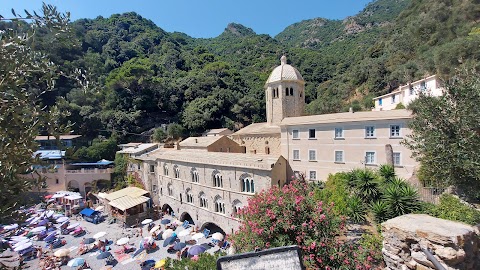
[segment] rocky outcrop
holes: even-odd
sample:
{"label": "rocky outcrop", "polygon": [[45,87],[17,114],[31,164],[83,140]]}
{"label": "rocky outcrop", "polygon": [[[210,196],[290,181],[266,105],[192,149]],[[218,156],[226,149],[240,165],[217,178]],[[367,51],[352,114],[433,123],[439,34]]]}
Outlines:
{"label": "rocky outcrop", "polygon": [[479,237],[477,228],[461,223],[435,218],[427,215],[419,214],[409,214],[392,219],[387,221],[382,224],[382,234],[384,238],[382,251],[384,260],[388,270],[399,269],[435,269],[433,264],[422,250],[421,248],[431,250],[435,257],[445,269],[463,269],[467,270],[480,269]]}

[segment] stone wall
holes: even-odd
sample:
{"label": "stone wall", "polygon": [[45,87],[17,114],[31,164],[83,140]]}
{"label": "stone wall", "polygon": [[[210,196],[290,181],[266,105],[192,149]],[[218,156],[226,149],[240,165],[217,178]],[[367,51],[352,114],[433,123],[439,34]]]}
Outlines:
{"label": "stone wall", "polygon": [[382,224],[383,245],[382,254],[388,270],[399,269],[436,269],[421,249],[429,249],[433,253],[435,258],[442,264],[445,269],[463,269],[467,270],[480,269],[479,237],[477,228],[461,223],[436,218],[422,214],[409,214],[392,219],[387,221]]}

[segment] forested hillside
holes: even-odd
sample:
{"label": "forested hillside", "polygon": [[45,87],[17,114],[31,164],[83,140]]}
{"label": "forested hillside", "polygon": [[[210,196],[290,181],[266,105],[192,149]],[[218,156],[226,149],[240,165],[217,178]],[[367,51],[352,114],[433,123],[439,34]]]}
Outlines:
{"label": "forested hillside", "polygon": [[54,42],[46,31],[33,42],[36,49],[44,52],[65,70],[81,70],[88,80],[88,90],[75,88],[72,78],[63,78],[57,82],[57,91],[43,95],[43,102],[49,106],[56,104],[60,109],[71,113],[63,120],[74,123],[73,131],[89,138],[116,133],[121,141],[134,140],[147,140],[153,129],[163,124],[179,123],[187,130],[187,134],[197,134],[209,128],[224,127],[236,129],[253,122],[263,121],[265,116],[263,86],[271,70],[278,65],[280,56],[286,54],[290,63],[299,69],[306,81],[307,113],[314,114],[342,111],[352,106],[357,110],[368,109],[372,106],[371,98],[395,89],[398,85],[436,72],[446,79],[461,65],[478,66],[480,55],[480,0],[379,0],[370,4],[357,15],[338,21],[316,18],[291,25],[275,37],[257,34],[250,28],[234,23],[229,24],[219,37],[208,39],[196,39],[181,33],[168,33],[149,20],[135,13],[113,15],[109,18],[83,19],[71,23],[71,31],[62,36],[61,42]]}

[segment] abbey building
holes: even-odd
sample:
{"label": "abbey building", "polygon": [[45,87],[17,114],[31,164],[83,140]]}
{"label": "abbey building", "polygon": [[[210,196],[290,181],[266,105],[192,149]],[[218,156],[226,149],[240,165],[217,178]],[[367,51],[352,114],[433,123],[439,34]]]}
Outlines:
{"label": "abbey building", "polygon": [[144,154],[133,157],[140,163],[129,167],[129,172],[143,182],[146,188],[153,194],[154,202],[164,210],[175,213],[182,221],[186,220],[201,227],[214,227],[230,234],[239,227],[240,221],[236,216],[237,210],[248,204],[248,199],[256,193],[276,185],[281,186],[288,182],[296,174],[304,175],[307,181],[325,181],[329,174],[359,168],[375,168],[382,164],[389,163],[394,165],[398,176],[409,179],[417,163],[411,157],[411,152],[400,143],[410,132],[406,125],[411,116],[405,109],[393,110],[342,113],[305,116],[305,81],[297,69],[287,63],[287,59],[283,55],[280,65],[273,70],[265,84],[266,111],[267,121],[263,123],[254,123],[232,133],[223,129],[218,132],[208,132],[206,136],[189,138],[179,143],[173,148],[162,147]]}

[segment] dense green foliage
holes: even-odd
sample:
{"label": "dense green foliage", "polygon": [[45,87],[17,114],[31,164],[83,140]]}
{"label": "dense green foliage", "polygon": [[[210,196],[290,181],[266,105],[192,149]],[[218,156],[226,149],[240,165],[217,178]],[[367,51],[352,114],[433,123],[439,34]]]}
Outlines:
{"label": "dense green foliage", "polygon": [[82,147],[77,150],[74,155],[77,158],[83,161],[87,161],[94,162],[98,161],[102,159],[106,159],[111,161],[115,159],[115,154],[117,150],[117,141],[115,136],[110,137],[112,138],[106,139],[94,139],[91,146],[87,147]]}
{"label": "dense green foliage", "polygon": [[479,197],[480,191],[480,173],[479,169],[480,159],[478,153],[480,149],[480,108],[478,104],[480,97],[480,81],[476,72],[466,71],[456,76],[446,85],[444,94],[440,97],[422,96],[409,106],[413,113],[413,118],[408,125],[414,133],[408,137],[406,144],[412,151],[413,155],[422,165],[421,175],[423,180],[440,187],[454,186],[472,198]]}
{"label": "dense green foliage", "polygon": [[480,224],[480,211],[462,202],[461,202],[459,198],[449,194],[443,194],[440,198],[439,204],[435,205],[431,204],[424,207],[423,212],[424,213],[440,218],[454,221],[458,221],[466,223],[471,225],[475,225]]}
{"label": "dense green foliage", "polygon": [[[39,31],[34,44],[35,49],[43,52],[64,71],[84,70],[80,76],[88,81],[87,88],[78,89],[73,78],[62,77],[55,85],[57,91],[43,95],[42,100],[45,105],[57,104],[60,110],[72,112],[63,119],[74,123],[73,130],[88,139],[117,133],[120,141],[133,140],[142,141],[149,140],[154,129],[163,124],[178,123],[186,129],[186,135],[197,134],[209,128],[228,127],[234,129],[266,119],[263,85],[272,69],[278,64],[281,54],[286,53],[289,60],[303,75],[306,82],[307,112],[312,114],[342,111],[352,107],[356,110],[368,110],[372,105],[372,97],[393,90],[399,85],[426,75],[437,73],[448,79],[457,67],[465,63],[477,63],[480,56],[480,35],[478,30],[479,6],[475,1],[445,0],[378,0],[369,4],[362,12],[343,21],[334,21],[318,18],[294,24],[274,38],[267,35],[257,35],[252,29],[231,23],[219,37],[207,39],[195,39],[181,33],[167,33],[150,21],[134,13],[117,14],[108,18],[82,19],[70,24],[74,31],[59,38],[47,31]],[[0,24],[0,29],[4,29],[7,24]]]}
{"label": "dense green foliage", "polygon": [[207,270],[216,269],[216,262],[218,258],[223,254],[219,253],[213,254],[205,253],[201,253],[196,260],[189,258],[183,258],[182,260],[178,260],[170,258],[166,258],[165,270]]}
{"label": "dense green foliage", "polygon": [[361,223],[367,220],[367,213],[371,212],[376,222],[379,223],[397,216],[414,212],[420,210],[420,203],[416,190],[405,181],[396,177],[393,166],[387,165],[381,165],[377,171],[366,169],[357,169],[347,172],[330,175],[323,189],[316,190],[315,197],[323,201],[333,204],[333,208],[336,213],[347,216],[352,223]]}
{"label": "dense green foliage", "polygon": [[[31,43],[37,35],[40,25],[44,25],[44,31],[50,31],[58,34],[59,30],[67,31],[68,15],[59,14],[54,7],[43,5],[42,12],[34,17],[27,13],[24,19],[14,12],[15,21],[5,25],[5,31],[0,31],[0,195],[0,223],[6,224],[8,218],[12,211],[19,207],[18,203],[25,199],[24,193],[45,182],[40,175],[36,176],[31,166],[34,162],[39,163],[38,157],[33,157],[34,152],[39,146],[34,140],[42,128],[57,136],[63,127],[59,122],[57,117],[60,113],[56,106],[45,108],[40,102],[42,96],[53,89],[55,80],[60,76],[64,76],[56,65],[49,61],[44,55],[31,47]],[[23,33],[22,27],[26,25],[22,20],[33,20],[32,26]],[[4,16],[0,15],[1,22]]]}

